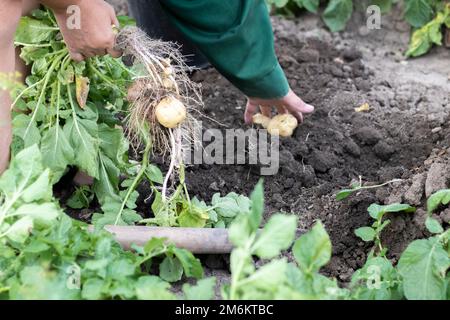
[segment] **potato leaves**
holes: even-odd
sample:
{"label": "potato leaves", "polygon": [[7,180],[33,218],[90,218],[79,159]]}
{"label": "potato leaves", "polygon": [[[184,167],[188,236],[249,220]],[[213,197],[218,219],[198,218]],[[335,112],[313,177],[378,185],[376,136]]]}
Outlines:
{"label": "potato leaves", "polygon": [[18,153],[11,163],[9,170],[0,177],[0,241],[6,237],[14,242],[23,243],[26,241],[34,227],[42,227],[51,226],[60,214],[60,210],[54,202],[53,204],[52,188],[49,169],[45,170],[42,165],[42,157],[37,147],[33,146]]}

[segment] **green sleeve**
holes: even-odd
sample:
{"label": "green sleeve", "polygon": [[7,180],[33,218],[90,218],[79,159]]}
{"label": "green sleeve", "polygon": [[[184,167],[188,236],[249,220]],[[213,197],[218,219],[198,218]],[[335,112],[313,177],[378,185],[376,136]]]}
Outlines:
{"label": "green sleeve", "polygon": [[273,33],[268,11],[264,0],[162,0],[161,3],[169,14],[170,18],[186,37],[193,42],[215,67],[221,73],[247,96],[266,99],[284,97],[288,92],[289,87],[288,82],[275,54]]}

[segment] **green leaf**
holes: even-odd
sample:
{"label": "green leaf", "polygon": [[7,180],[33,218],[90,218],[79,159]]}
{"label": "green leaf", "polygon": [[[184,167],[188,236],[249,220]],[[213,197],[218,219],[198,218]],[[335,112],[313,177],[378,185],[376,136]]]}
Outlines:
{"label": "green leaf", "polygon": [[162,281],[159,277],[153,276],[144,276],[139,278],[137,282],[135,287],[136,293],[137,298],[141,300],[173,300],[176,298],[174,294],[169,291],[170,285],[169,283]]}
{"label": "green leaf", "polygon": [[199,280],[196,285],[184,284],[182,288],[186,300],[210,300],[214,298],[214,291],[216,284],[216,277],[211,277],[205,279]]}
{"label": "green leaf", "polygon": [[94,197],[89,187],[87,186],[84,186],[77,188],[70,198],[67,200],[66,205],[74,209],[79,209],[88,208],[90,204]]}
{"label": "green leaf", "polygon": [[372,4],[377,6],[380,7],[381,13],[385,14],[386,13],[390,12],[392,8],[393,4],[393,0],[372,0]]}
{"label": "green leaf", "polygon": [[16,31],[15,37],[15,41],[28,44],[36,44],[41,42],[48,41],[54,39],[55,34],[57,29],[47,24],[43,20],[38,20],[25,16],[20,19],[19,25]]}
{"label": "green leaf", "polygon": [[98,139],[98,128],[96,122],[91,120],[82,119],[77,116],[68,119],[64,127],[64,132],[73,150],[76,150],[74,163],[85,172],[92,177],[99,178],[98,159],[99,142]]}
{"label": "green leaf", "polygon": [[100,203],[104,204],[107,198],[116,198],[119,193],[119,181],[120,171],[112,160],[100,152],[98,159],[99,160],[98,167],[99,179],[96,180],[94,184],[93,189]]}
{"label": "green leaf", "polygon": [[[26,149],[25,149],[17,154],[11,163],[9,169],[0,176],[0,191],[2,191],[7,199],[12,199],[19,200],[23,195],[27,188],[40,178],[44,170],[42,164],[42,157],[38,147],[35,145]],[[33,198],[29,191],[26,197],[29,200]],[[48,188],[43,193],[39,193],[47,195]],[[49,183],[46,187],[50,188]]]}
{"label": "green leaf", "polygon": [[264,210],[264,196],[263,183],[261,179],[256,186],[250,197],[251,201],[251,212],[249,221],[252,229],[252,231],[256,231],[259,227],[261,225],[262,217]]}
{"label": "green leaf", "polygon": [[355,234],[364,241],[366,242],[373,241],[376,235],[376,233],[374,229],[370,227],[362,227],[355,230]]}
{"label": "green leaf", "polygon": [[103,280],[96,278],[91,278],[86,280],[86,281],[83,285],[81,293],[83,299],[92,300],[98,300],[102,299],[103,295],[102,292],[105,284]]}
{"label": "green leaf", "polygon": [[52,190],[50,182],[50,171],[47,169],[32,183],[25,189],[23,191],[22,196],[22,200],[27,203],[29,203],[40,200],[51,201],[53,196],[52,194]]}
{"label": "green leaf", "polygon": [[184,249],[177,248],[172,246],[171,251],[179,260],[180,261],[183,268],[186,276],[189,277],[193,277],[199,279],[203,277],[203,269],[200,260],[196,258],[195,257],[192,253]]}
{"label": "green leaf", "polygon": [[293,253],[296,260],[302,270],[307,273],[312,273],[317,271],[328,263],[331,257],[331,242],[327,233],[322,223],[319,220],[314,226],[311,231],[301,236],[295,243],[293,249]]}
{"label": "green leaf", "polygon": [[282,8],[286,6],[288,4],[289,0],[267,0],[267,3],[273,5],[278,8]]}
{"label": "green leaf", "polygon": [[163,175],[161,171],[156,165],[150,164],[149,164],[146,171],[146,175],[149,180],[156,183],[161,184],[162,184],[164,179]]}
{"label": "green leaf", "polygon": [[342,190],[336,194],[336,200],[340,201],[343,200],[347,198],[353,193],[359,189],[344,189]]}
{"label": "green leaf", "polygon": [[50,169],[59,177],[63,174],[66,169],[68,165],[74,163],[75,159],[75,151],[70,145],[66,135],[59,125],[55,125],[49,129],[44,132],[41,143],[41,149],[43,160],[43,164]]}
{"label": "green leaf", "polygon": [[306,8],[309,12],[316,13],[318,12],[319,4],[320,1],[318,0],[296,0],[296,3],[301,7],[302,7]]}
{"label": "green leaf", "polygon": [[433,9],[430,4],[428,0],[405,0],[406,5],[405,8],[405,12],[404,16],[407,22],[409,22],[413,27],[420,28],[431,20],[433,16]]}
{"label": "green leaf", "polygon": [[47,270],[43,266],[34,265],[24,267],[20,272],[20,281],[14,282],[10,290],[10,299],[15,300],[70,300],[79,298],[79,290],[68,288],[66,275]]}
{"label": "green leaf", "polygon": [[364,266],[353,274],[351,282],[351,287],[354,294],[356,294],[355,298],[361,300],[390,300],[403,298],[399,292],[400,290],[399,285],[401,282],[396,270],[388,259],[384,257],[369,257]]}
{"label": "green leaf", "polygon": [[345,27],[351,16],[353,12],[353,5],[352,0],[331,0],[325,10],[323,14],[323,18],[325,23],[332,32],[342,31]]}
{"label": "green leaf", "polygon": [[246,284],[242,286],[242,290],[257,289],[266,291],[271,292],[276,292],[278,288],[282,285],[286,278],[287,262],[285,258],[278,260],[273,260],[260,268],[255,272],[248,277],[241,281]]}
{"label": "green leaf", "polygon": [[447,270],[450,266],[450,260],[449,255],[444,248],[438,236],[427,239],[413,241],[407,248],[402,255],[398,263],[398,270],[403,279],[403,286],[406,298],[410,300],[437,300],[446,298],[446,282],[445,275]]}
{"label": "green leaf", "polygon": [[12,241],[20,243],[24,243],[28,237],[32,229],[33,225],[33,220],[32,218],[28,216],[24,216],[12,224],[8,229],[7,233],[7,237]]}
{"label": "green leaf", "polygon": [[415,212],[415,208],[411,206],[406,204],[394,203],[395,204],[385,205],[371,204],[368,209],[369,214],[372,218],[376,220],[380,220],[384,215],[385,213],[402,212]]}
{"label": "green leaf", "polygon": [[444,189],[436,192],[428,198],[427,203],[427,210],[428,214],[429,214],[433,213],[442,203],[442,205],[446,205],[450,203],[450,189]]}
{"label": "green leaf", "polygon": [[164,280],[170,282],[175,282],[181,280],[183,273],[183,267],[179,259],[175,258],[177,257],[166,256],[164,260],[162,262],[159,267],[160,272],[159,273],[160,277]]}
{"label": "green leaf", "polygon": [[445,22],[446,17],[443,13],[439,12],[435,19],[434,19],[413,33],[409,47],[408,51],[405,53],[409,57],[416,57],[424,54],[429,51],[433,44],[442,45],[442,40],[443,36],[442,31],[442,27]]}
{"label": "green leaf", "polygon": [[[23,114],[19,114],[13,118],[13,132],[14,136],[20,137],[24,142],[24,147],[26,148],[39,143],[41,139],[41,134],[35,123],[30,124],[31,118],[30,116]],[[28,134],[26,135],[27,130],[28,130]]]}
{"label": "green leaf", "polygon": [[277,214],[272,216],[262,231],[257,239],[253,249],[256,255],[263,259],[270,259],[279,255],[282,250],[288,249],[291,245],[294,239],[297,227],[297,217],[292,215],[288,216],[280,214]]}
{"label": "green leaf", "polygon": [[120,24],[120,28],[123,28],[127,26],[136,26],[136,20],[126,15],[118,15],[117,18]]}
{"label": "green leaf", "polygon": [[45,203],[43,204],[25,204],[19,207],[14,213],[15,215],[22,216],[27,216],[29,217],[40,226],[50,226],[55,223],[57,218],[60,216],[60,212],[55,203]]}
{"label": "green leaf", "polygon": [[444,232],[444,230],[440,223],[435,219],[431,217],[427,217],[426,222],[425,220],[425,225],[428,231],[434,234],[439,234]]}

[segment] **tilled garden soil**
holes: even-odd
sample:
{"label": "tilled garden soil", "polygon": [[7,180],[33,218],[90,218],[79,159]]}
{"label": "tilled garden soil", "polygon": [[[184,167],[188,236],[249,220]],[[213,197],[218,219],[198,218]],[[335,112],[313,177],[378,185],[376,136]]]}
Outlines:
{"label": "tilled garden soil", "polygon": [[[386,204],[396,202],[405,202],[421,207],[416,214],[397,214],[391,217],[392,223],[383,234],[383,240],[390,249],[390,256],[395,260],[412,240],[426,235],[423,223],[424,213],[425,187],[427,183],[427,196],[433,190],[446,187],[447,174],[445,168],[450,129],[446,122],[449,110],[449,86],[424,86],[419,78],[413,81],[389,78],[382,71],[378,74],[358,49],[341,38],[324,40],[314,36],[297,37],[294,22],[276,22],[278,53],[293,89],[317,109],[296,131],[293,137],[282,139],[280,149],[280,169],[277,175],[264,177],[265,185],[267,215],[280,211],[298,214],[300,223],[299,232],[305,231],[318,219],[323,221],[331,237],[334,249],[334,256],[325,273],[347,282],[351,274],[363,264],[370,248],[354,235],[354,229],[372,223],[366,209],[372,203]],[[208,201],[215,192],[225,194],[232,191],[248,195],[260,178],[258,166],[238,165],[202,165],[189,168],[187,176],[190,193]],[[242,128],[245,102],[241,94],[213,70],[197,72],[195,80],[202,83],[206,107],[203,114],[220,122],[227,128]],[[358,180],[360,175],[366,185],[381,183],[397,178],[404,181],[372,192],[361,192],[341,202],[335,200],[335,192]],[[365,103],[370,105],[370,112],[356,112],[355,109]],[[223,128],[205,118],[204,128]],[[441,217],[448,224],[449,216],[445,210]]]}
{"label": "tilled garden soil", "polygon": [[[351,31],[332,36],[315,17],[304,16],[295,22],[274,18],[278,54],[293,89],[307,102],[315,106],[316,110],[296,131],[293,137],[282,139],[280,147],[280,169],[277,175],[264,177],[267,215],[280,211],[296,214],[299,218],[299,234],[309,229],[318,218],[324,223],[331,237],[334,249],[332,261],[324,270],[326,274],[335,277],[342,282],[348,282],[353,272],[362,266],[371,247],[353,235],[356,228],[372,224],[366,208],[372,203],[387,204],[397,202],[410,203],[418,208],[416,213],[389,215],[392,222],[383,233],[383,242],[389,249],[388,255],[395,261],[411,240],[428,236],[424,226],[426,197],[435,191],[447,187],[450,180],[450,127],[447,122],[450,111],[450,51],[443,49],[434,51],[422,59],[405,61],[403,55],[409,36],[409,28],[395,19],[396,12],[383,21],[382,30],[369,32],[362,27],[361,17],[355,17],[350,24]],[[203,128],[226,129],[250,128],[242,123],[245,101],[241,93],[215,71],[212,69],[195,73],[194,80],[202,84],[205,103]],[[217,192],[224,194],[231,192],[249,194],[260,178],[258,165],[197,165],[187,168],[187,183],[191,194],[207,201]],[[365,185],[379,184],[394,179],[403,179],[388,186],[355,194],[340,202],[335,200],[335,193],[361,179]],[[228,277],[227,262],[220,258],[211,256],[203,259],[207,267],[207,274],[218,276],[219,283]],[[450,222],[450,209],[439,212],[435,217],[447,226]],[[370,106],[369,112],[358,112],[354,109],[366,103]],[[148,188],[140,186],[141,200],[148,197]],[[220,122],[221,127],[210,118]]]}

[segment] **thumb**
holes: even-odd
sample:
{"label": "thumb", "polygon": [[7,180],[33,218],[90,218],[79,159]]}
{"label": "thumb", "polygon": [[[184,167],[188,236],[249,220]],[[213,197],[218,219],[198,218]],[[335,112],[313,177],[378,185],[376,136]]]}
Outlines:
{"label": "thumb", "polygon": [[80,62],[84,60],[84,56],[80,53],[79,52],[75,52],[71,51],[70,53],[70,57],[76,62]]}
{"label": "thumb", "polygon": [[246,110],[245,109],[244,119],[246,124],[251,124],[253,121],[253,115],[257,112],[258,106],[258,105],[254,103],[249,99],[247,103]]}

